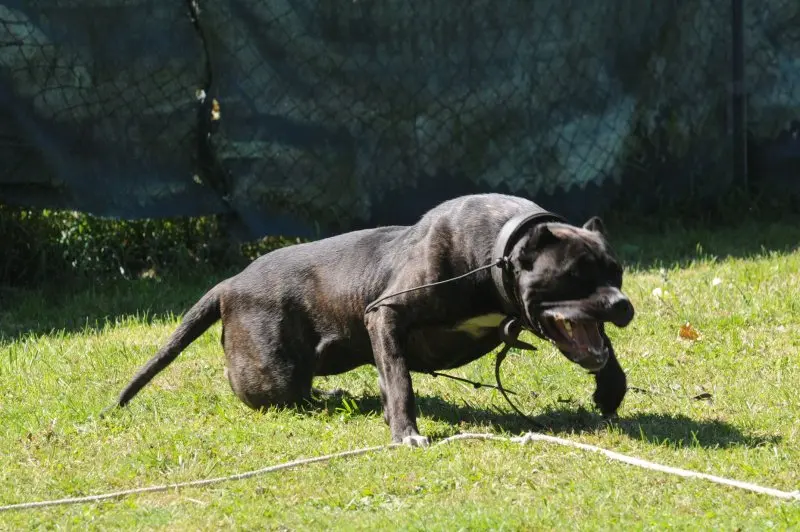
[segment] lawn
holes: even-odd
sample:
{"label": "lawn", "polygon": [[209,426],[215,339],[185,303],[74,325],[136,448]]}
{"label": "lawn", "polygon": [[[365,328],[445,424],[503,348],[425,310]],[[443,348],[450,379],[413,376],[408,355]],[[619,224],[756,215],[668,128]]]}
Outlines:
{"label": "lawn", "polygon": [[[381,416],[374,368],[317,381],[319,388],[344,387],[354,398],[311,410],[251,411],[235,398],[224,378],[218,324],[194,343],[125,409],[100,420],[97,415],[175,327],[181,313],[223,274],[192,274],[130,281],[99,281],[89,288],[0,291],[0,505],[89,494],[226,475],[306,457],[389,442],[389,434]],[[791,491],[800,488],[800,254],[797,225],[744,223],[739,227],[715,231],[674,228],[669,234],[614,233],[612,239],[626,266],[625,288],[638,313],[630,327],[609,331],[632,387],[615,422],[605,425],[592,409],[592,379],[547,345],[533,354],[512,352],[504,366],[504,383],[516,392],[521,407],[550,428],[544,432],[662,463]],[[662,529],[788,529],[800,526],[800,502],[788,502],[699,480],[683,479],[610,461],[601,455],[542,443],[464,441],[423,449],[398,448],[205,487],[133,496],[109,502],[0,513],[0,528],[207,529],[230,527],[249,529]],[[436,440],[465,431],[518,435],[532,428],[513,413],[498,393],[437,377],[414,375],[422,431]],[[492,383],[492,356],[452,373]],[[688,321],[700,336],[695,340],[680,338],[679,328]]]}

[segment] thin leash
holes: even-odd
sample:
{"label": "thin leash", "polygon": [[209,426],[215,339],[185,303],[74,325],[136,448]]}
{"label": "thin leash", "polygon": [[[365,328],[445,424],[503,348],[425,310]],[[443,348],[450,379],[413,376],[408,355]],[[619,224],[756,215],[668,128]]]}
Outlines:
{"label": "thin leash", "polygon": [[[511,347],[517,347],[507,341],[504,345],[500,352],[496,355],[494,373],[497,385],[482,383],[464,378],[444,373],[432,371],[427,373],[435,377],[443,377],[470,384],[476,389],[483,388],[490,388],[498,390],[502,395],[506,401],[517,414],[534,426],[541,429],[546,427],[546,426],[527,415],[520,410],[509,397],[508,394],[517,395],[513,390],[508,389],[502,385],[500,370],[501,364],[505,359]],[[529,346],[525,349],[536,350],[535,346]]]}
{"label": "thin leash", "polygon": [[385,300],[396,296],[415,291],[440,285],[462,279],[484,270],[494,267],[499,267],[505,264],[508,259],[504,257],[495,261],[495,262],[482,266],[456,277],[436,282],[426,284],[389,294],[371,302],[366,308],[364,314],[367,314],[379,306],[379,304]]}
{"label": "thin leash", "polygon": [[[522,330],[522,323],[518,318],[508,317],[499,325],[499,333],[504,346],[496,356],[494,373],[497,384],[493,385],[478,382],[449,374],[433,371],[426,372],[434,377],[443,377],[470,384],[476,389],[484,387],[499,390],[506,401],[517,414],[537,428],[544,428],[544,425],[522,412],[511,400],[508,394],[516,395],[516,393],[503,387],[501,380],[500,368],[509,351],[513,347],[521,350],[536,351],[536,347],[518,339],[518,337]],[[456,281],[493,267],[502,267],[508,264],[508,257],[502,257],[492,263],[479,267],[461,275],[451,278],[410,288],[383,296],[369,304],[364,311],[365,315],[377,308],[381,302],[396,296],[419,290],[433,287]],[[540,325],[538,330],[533,330],[535,334],[544,338]]]}
{"label": "thin leash", "polygon": [[[467,384],[472,385],[474,389],[486,388],[490,388],[499,390],[503,390],[502,386],[494,385],[471,380],[461,377],[440,372],[434,371],[427,372],[427,374],[433,377],[443,377]],[[505,392],[506,392],[516,396],[516,392],[505,388]]]}
{"label": "thin leash", "polygon": [[[545,425],[522,412],[510,398],[507,394],[518,395],[514,391],[506,388],[502,385],[500,368],[512,347],[523,351],[536,351],[538,348],[517,338],[523,329],[521,319],[513,317],[507,317],[499,327],[499,334],[504,345],[496,356],[494,372],[497,385],[483,383],[445,373],[434,371],[424,372],[434,377],[442,377],[472,385],[473,389],[489,388],[498,390],[509,405],[517,414],[534,426],[540,429],[548,428]],[[508,257],[504,257],[489,264],[479,267],[459,276],[432,283],[421,285],[383,296],[366,306],[365,315],[378,307],[381,302],[399,295],[456,281],[492,267],[505,267],[508,263]],[[541,325],[537,323],[531,327],[531,331],[541,338],[546,339]],[[630,385],[627,389],[636,393],[655,394],[657,393]],[[699,399],[706,398],[707,394],[702,394],[692,399]]]}

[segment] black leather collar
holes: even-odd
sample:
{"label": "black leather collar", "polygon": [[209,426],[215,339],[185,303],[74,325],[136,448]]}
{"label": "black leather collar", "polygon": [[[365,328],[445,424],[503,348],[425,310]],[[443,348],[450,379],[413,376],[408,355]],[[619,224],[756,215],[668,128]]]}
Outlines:
{"label": "black leather collar", "polygon": [[523,322],[527,322],[524,311],[517,297],[513,267],[509,259],[509,255],[514,246],[518,241],[521,235],[536,225],[543,223],[554,222],[566,223],[565,219],[553,213],[543,210],[533,212],[523,213],[512,218],[504,224],[495,242],[492,254],[492,260],[498,263],[497,267],[491,269],[492,278],[497,291],[501,299],[505,313],[510,316],[523,317]]}

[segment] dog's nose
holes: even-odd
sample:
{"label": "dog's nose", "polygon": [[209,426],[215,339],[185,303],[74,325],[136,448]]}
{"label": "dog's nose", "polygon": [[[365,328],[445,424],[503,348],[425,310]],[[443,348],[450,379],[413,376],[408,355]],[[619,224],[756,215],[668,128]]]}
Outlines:
{"label": "dog's nose", "polygon": [[626,327],[632,320],[634,316],[634,307],[628,298],[620,292],[619,292],[617,297],[610,302],[610,312],[611,322],[618,327]]}

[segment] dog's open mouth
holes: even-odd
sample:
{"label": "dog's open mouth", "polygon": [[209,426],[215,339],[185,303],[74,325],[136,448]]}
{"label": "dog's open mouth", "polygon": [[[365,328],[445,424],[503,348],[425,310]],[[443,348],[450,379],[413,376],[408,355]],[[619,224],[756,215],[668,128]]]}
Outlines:
{"label": "dog's open mouth", "polygon": [[600,330],[600,323],[594,320],[583,319],[579,320],[569,319],[556,311],[542,316],[541,321],[545,333],[556,347],[573,362],[577,363],[589,371],[597,371],[604,366],[608,358],[608,350]]}

